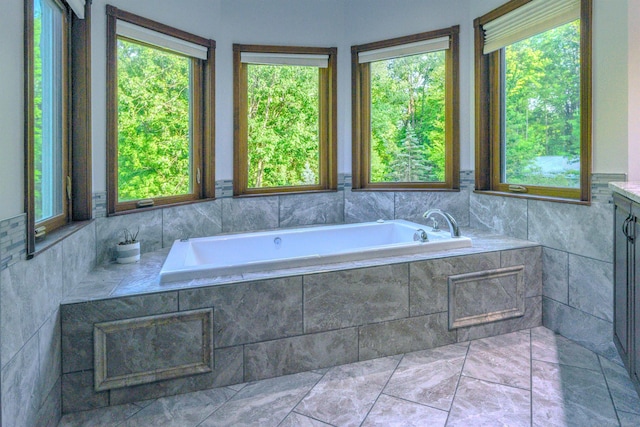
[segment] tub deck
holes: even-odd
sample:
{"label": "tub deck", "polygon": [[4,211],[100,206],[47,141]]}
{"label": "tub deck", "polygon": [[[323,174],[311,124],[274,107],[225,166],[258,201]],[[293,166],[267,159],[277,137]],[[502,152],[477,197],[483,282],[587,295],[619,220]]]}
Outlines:
{"label": "tub deck", "polygon": [[440,252],[429,252],[377,257],[354,261],[340,261],[323,264],[275,269],[267,271],[256,271],[223,275],[216,277],[193,279],[161,283],[160,272],[169,252],[170,248],[142,254],[139,263],[122,265],[113,263],[97,267],[63,300],[62,304],[67,304],[119,297],[133,296],[175,290],[210,286],[297,275],[352,269],[382,265],[461,256],[473,254],[539,246],[537,243],[469,228],[461,227],[461,234],[474,242],[471,247],[452,249]]}

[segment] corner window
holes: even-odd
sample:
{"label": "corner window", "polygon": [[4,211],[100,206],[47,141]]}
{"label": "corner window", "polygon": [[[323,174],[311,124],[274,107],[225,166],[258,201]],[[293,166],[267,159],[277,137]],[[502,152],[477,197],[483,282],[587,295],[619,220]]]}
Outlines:
{"label": "corner window", "polygon": [[459,188],[458,69],[458,26],[451,28],[352,47],[353,111],[353,188],[374,189],[413,188],[420,189],[455,189]]}
{"label": "corner window", "polygon": [[234,195],[327,190],[335,189],[337,185],[336,150],[336,48],[308,48],[244,45],[234,45]]}
{"label": "corner window", "polygon": [[591,27],[591,2],[576,0],[557,2],[534,0],[527,3],[512,1],[476,20],[476,120],[476,189],[588,201],[591,151]]}
{"label": "corner window", "polygon": [[108,130],[109,178],[108,205],[110,213],[144,207],[189,201],[213,196],[213,133],[212,129],[213,89],[213,42],[108,6]]}

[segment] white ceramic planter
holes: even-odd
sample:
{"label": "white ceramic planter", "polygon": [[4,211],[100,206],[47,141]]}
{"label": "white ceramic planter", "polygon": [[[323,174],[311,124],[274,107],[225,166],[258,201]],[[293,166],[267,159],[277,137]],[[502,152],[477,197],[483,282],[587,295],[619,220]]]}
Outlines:
{"label": "white ceramic planter", "polygon": [[140,243],[138,240],[137,242],[128,244],[120,244],[116,245],[116,259],[117,263],[122,264],[134,263],[140,261]]}

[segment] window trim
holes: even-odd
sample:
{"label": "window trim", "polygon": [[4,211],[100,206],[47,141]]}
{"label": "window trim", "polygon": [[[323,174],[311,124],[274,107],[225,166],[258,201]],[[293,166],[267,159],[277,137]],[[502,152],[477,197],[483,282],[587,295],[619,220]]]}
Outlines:
{"label": "window trim", "polygon": [[[483,51],[484,41],[483,25],[526,4],[532,0],[511,0],[511,1],[474,20],[475,38],[474,44],[475,52],[475,110],[476,114],[475,137],[475,187],[477,192],[506,195],[516,197],[569,202],[590,202],[591,196],[592,146],[592,0],[581,0],[580,23],[580,129],[581,136],[580,147],[580,189],[575,189],[564,187],[550,187],[526,185],[510,187],[508,183],[501,183],[501,142],[502,125],[501,112],[502,89],[500,84],[503,49],[485,55]],[[522,193],[517,187],[525,188],[526,192]]]}
{"label": "window trim", "polygon": [[[34,73],[35,53],[33,48],[34,38],[34,0],[24,0],[24,148],[25,152],[24,163],[24,201],[26,216],[26,255],[28,259],[45,249],[47,245],[36,246],[35,232],[36,226],[45,226],[47,235],[66,226],[72,221],[83,221],[91,219],[92,214],[91,149],[91,21],[91,2],[84,4],[84,19],[79,18],[71,11],[68,3],[63,0],[54,1],[64,10],[63,68],[63,153],[64,171],[62,184],[65,210],[63,214],[45,221],[35,223],[35,187],[34,128],[35,124],[34,109]],[[71,186],[67,180],[68,176],[71,181]],[[67,190],[71,193],[70,199]]]}
{"label": "window trim", "polygon": [[[360,190],[420,190],[443,191],[459,190],[460,161],[459,98],[459,25],[451,27],[407,36],[364,44],[351,46],[352,64],[352,188]],[[390,182],[374,183],[370,182],[370,104],[370,68],[368,63],[359,64],[358,53],[440,38],[446,36],[450,37],[450,46],[445,52],[445,182]]]}
{"label": "window trim", "polygon": [[[233,186],[234,196],[265,195],[315,192],[337,190],[337,48],[259,45],[245,44],[233,44],[234,135],[234,161]],[[243,52],[256,53],[328,55],[328,68],[320,68],[319,89],[319,97],[320,101],[319,114],[319,181],[319,185],[308,185],[250,188],[248,184],[248,151],[247,68],[240,59]]]}
{"label": "window trim", "polygon": [[[193,109],[191,173],[192,185],[192,192],[188,194],[152,198],[153,206],[164,206],[191,202],[215,197],[215,156],[214,149],[215,129],[214,124],[215,110],[215,52],[216,42],[122,10],[108,4],[106,8],[107,20],[107,189],[107,215],[143,209],[138,203],[142,199],[118,202],[118,161],[117,60],[117,41],[116,24],[118,20],[206,47],[208,51],[208,60],[199,60],[191,57],[193,87],[191,104]],[[200,169],[200,184],[196,181]],[[135,43],[144,44],[144,43],[134,40]]]}

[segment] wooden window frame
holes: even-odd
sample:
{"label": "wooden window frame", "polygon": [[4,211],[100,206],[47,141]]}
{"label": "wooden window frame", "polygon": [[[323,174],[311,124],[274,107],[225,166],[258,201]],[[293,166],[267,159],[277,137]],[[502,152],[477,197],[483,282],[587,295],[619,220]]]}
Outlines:
{"label": "wooden window frame", "polygon": [[[215,197],[215,155],[214,150],[215,128],[214,122],[215,112],[215,41],[198,36],[114,7],[108,4],[106,8],[107,20],[107,213],[111,215],[162,206],[187,203]],[[207,60],[192,58],[191,76],[192,82],[191,102],[192,108],[192,124],[191,185],[192,191],[188,194],[142,199],[152,201],[151,207],[144,203],[140,204],[141,200],[118,201],[118,156],[117,43],[116,24],[118,20],[126,22],[202,46],[208,49]],[[144,43],[134,40],[133,42],[144,45]],[[156,46],[149,45],[150,47],[162,49]]]}
{"label": "wooden window frame", "polygon": [[[249,196],[285,193],[301,193],[337,190],[337,48],[256,45],[240,44],[233,44],[234,100],[234,177],[233,182],[234,196]],[[319,68],[319,97],[320,101],[319,112],[319,184],[312,185],[285,186],[252,188],[248,187],[248,157],[247,66],[241,62],[241,52],[271,53],[278,54],[297,54],[328,55],[328,68]]]}
{"label": "wooden window frame", "polygon": [[[421,190],[444,191],[459,190],[460,161],[459,104],[459,25],[448,28],[380,41],[351,47],[352,67],[352,188],[360,190]],[[450,48],[445,50],[445,182],[386,182],[374,183],[370,181],[371,143],[370,115],[371,111],[371,80],[369,63],[359,64],[358,53],[438,38],[447,36],[450,38]]]}
{"label": "wooden window frame", "polygon": [[511,185],[501,182],[502,118],[502,95],[501,72],[504,48],[489,54],[483,54],[484,40],[483,25],[526,4],[532,0],[513,0],[474,20],[475,36],[475,109],[476,115],[475,138],[475,186],[477,192],[495,193],[499,195],[576,203],[589,203],[591,198],[592,144],[592,0],[581,0],[580,23],[580,139],[580,189],[526,185]]}
{"label": "wooden window frame", "polygon": [[27,258],[31,258],[48,245],[36,247],[35,229],[45,226],[47,235],[54,231],[62,229],[71,222],[88,220],[92,218],[91,142],[91,2],[85,3],[85,18],[80,20],[72,11],[64,0],[54,0],[64,12],[63,17],[63,94],[62,119],[63,123],[62,184],[64,201],[62,214],[50,219],[36,223],[35,218],[35,159],[34,146],[35,142],[34,129],[35,124],[34,109],[34,75],[35,53],[33,48],[34,38],[34,0],[24,0],[24,104],[25,174],[24,178],[26,222],[26,250]]}

